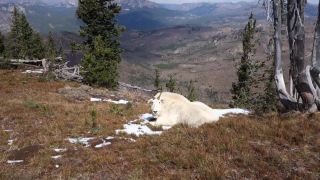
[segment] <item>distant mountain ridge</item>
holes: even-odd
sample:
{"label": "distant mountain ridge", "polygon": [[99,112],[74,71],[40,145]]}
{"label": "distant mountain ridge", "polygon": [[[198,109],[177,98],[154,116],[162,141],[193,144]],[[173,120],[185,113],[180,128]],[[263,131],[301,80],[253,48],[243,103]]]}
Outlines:
{"label": "distant mountain ridge", "polygon": [[[1,4],[6,4],[10,3],[28,5],[43,5],[63,7],[76,7],[78,4],[78,0],[1,0],[0,3]],[[160,5],[156,3],[146,0],[115,0],[115,2],[125,6],[125,8],[129,8],[127,7],[134,8],[140,8],[149,7],[147,8],[155,7],[159,7]]]}
{"label": "distant mountain ridge", "polygon": [[[146,31],[188,24],[198,26],[214,26],[218,24],[232,22],[238,23],[246,21],[250,12],[254,12],[257,18],[261,19],[265,18],[265,12],[263,8],[258,6],[257,3],[247,2],[229,3],[231,2],[221,3],[189,3],[176,5],[168,4],[159,4],[146,0],[115,0],[122,5],[122,13],[117,17],[120,24],[131,30]],[[10,15],[14,4],[25,13],[32,26],[42,33],[46,33],[49,31],[63,31],[78,32],[81,23],[77,18],[75,14],[78,0],[59,0],[55,1],[47,0],[0,0],[0,31],[7,32],[9,27],[10,19]],[[314,5],[308,4],[306,8],[306,15],[312,17],[317,15],[317,7]]]}

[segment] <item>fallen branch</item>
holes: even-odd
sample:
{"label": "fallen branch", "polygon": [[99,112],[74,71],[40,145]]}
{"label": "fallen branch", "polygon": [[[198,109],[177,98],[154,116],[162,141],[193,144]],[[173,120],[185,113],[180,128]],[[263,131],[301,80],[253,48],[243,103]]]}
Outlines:
{"label": "fallen branch", "polygon": [[146,89],[136,86],[131,85],[126,83],[120,82],[119,81],[119,85],[122,87],[130,89],[143,91],[146,92],[153,92],[156,90],[152,90]]}
{"label": "fallen branch", "polygon": [[54,73],[57,79],[67,80],[79,82],[82,82],[83,78],[80,74],[80,67],[78,66],[71,67],[67,67],[65,63],[65,66],[61,68],[54,70]]}

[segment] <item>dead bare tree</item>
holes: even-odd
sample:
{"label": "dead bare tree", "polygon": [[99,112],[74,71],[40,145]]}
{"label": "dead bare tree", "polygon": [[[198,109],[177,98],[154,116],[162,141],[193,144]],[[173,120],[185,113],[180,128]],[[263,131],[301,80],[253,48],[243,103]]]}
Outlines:
{"label": "dead bare tree", "polygon": [[[318,36],[320,32],[320,6],[318,10],[318,18],[315,33],[312,61],[312,65],[309,65],[305,57],[305,41],[304,18],[304,11],[306,0],[271,0],[273,7],[273,24],[274,28],[275,62],[276,68],[275,76],[277,89],[280,100],[287,110],[297,110],[313,112],[317,111],[320,106],[319,100],[320,78],[319,80],[320,68],[320,40]],[[281,37],[282,23],[287,21],[287,28],[290,56],[290,68],[289,72],[290,80],[290,93],[287,91],[284,79],[282,65],[282,46]],[[288,8],[285,11],[284,7]],[[282,20],[286,17],[285,21]]]}

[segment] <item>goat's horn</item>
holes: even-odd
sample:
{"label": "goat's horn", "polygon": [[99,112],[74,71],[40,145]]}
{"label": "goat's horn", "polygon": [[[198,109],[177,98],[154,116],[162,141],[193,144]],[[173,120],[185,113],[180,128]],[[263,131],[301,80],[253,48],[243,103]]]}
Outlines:
{"label": "goat's horn", "polygon": [[161,90],[159,97],[157,98],[159,101],[162,94],[162,92]]}

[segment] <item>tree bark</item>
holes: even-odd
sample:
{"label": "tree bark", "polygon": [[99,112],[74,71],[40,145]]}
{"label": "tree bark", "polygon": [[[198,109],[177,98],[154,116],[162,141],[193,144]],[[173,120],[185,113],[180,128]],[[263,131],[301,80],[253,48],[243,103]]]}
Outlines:
{"label": "tree bark", "polygon": [[319,38],[320,34],[320,0],[319,1],[318,12],[318,16],[316,25],[315,29],[314,38],[313,48],[312,55],[312,64],[313,66],[317,66],[320,67],[320,36]]}
{"label": "tree bark", "polygon": [[275,63],[275,78],[277,90],[281,103],[284,105],[287,110],[296,110],[297,108],[297,100],[290,96],[290,95],[287,91],[283,75],[282,63],[282,59],[281,55],[282,51],[281,44],[281,37],[282,23],[281,16],[282,8],[281,0],[273,0],[273,4],[274,22],[274,45],[275,51],[274,55]]}
{"label": "tree bark", "polygon": [[290,60],[290,70],[295,88],[296,88],[299,95],[302,99],[303,107],[302,105],[302,110],[308,110],[315,106],[315,98],[309,85],[306,70],[306,65],[304,56],[305,56],[305,42],[304,19],[304,14],[305,0],[288,0],[287,10],[288,16],[288,32],[289,38]]}

